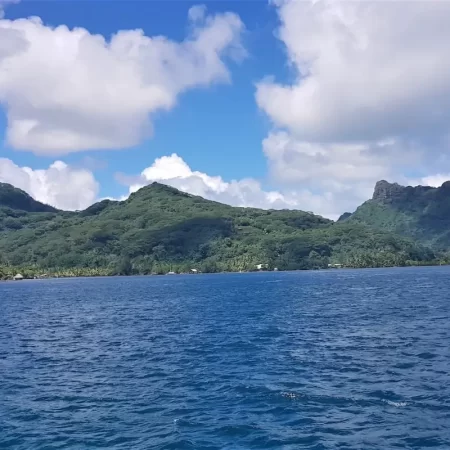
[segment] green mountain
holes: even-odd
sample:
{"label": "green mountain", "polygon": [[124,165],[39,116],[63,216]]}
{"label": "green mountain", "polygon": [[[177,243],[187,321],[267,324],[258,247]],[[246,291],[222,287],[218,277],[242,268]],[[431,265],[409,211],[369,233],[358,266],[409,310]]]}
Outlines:
{"label": "green mountain", "polygon": [[448,250],[450,246],[450,181],[437,188],[421,186],[411,187],[401,186],[395,183],[391,184],[383,180],[376,184],[372,199],[365,202],[351,215],[344,215],[340,218],[340,222],[363,224],[411,238],[441,250]]}
{"label": "green mountain", "polygon": [[52,207],[39,202],[35,200],[25,192],[6,183],[0,183],[0,209],[8,208],[30,212],[56,212],[57,210]]}
{"label": "green mountain", "polygon": [[[69,212],[59,211],[36,202],[26,209],[23,195],[17,195],[17,206],[12,199],[0,205],[0,265],[59,270],[77,269],[79,273],[161,273],[169,271],[189,271],[192,267],[203,272],[254,270],[257,264],[267,264],[269,268],[290,269],[324,268],[337,263],[349,266],[363,267],[418,264],[436,258],[432,251],[407,239],[357,223],[336,223],[311,213],[288,210],[265,210],[233,207],[190,195],[161,184],[155,183],[131,195],[126,201],[120,202],[106,200],[96,204],[81,212]],[[8,185],[0,185],[0,199],[10,192],[21,192]]]}

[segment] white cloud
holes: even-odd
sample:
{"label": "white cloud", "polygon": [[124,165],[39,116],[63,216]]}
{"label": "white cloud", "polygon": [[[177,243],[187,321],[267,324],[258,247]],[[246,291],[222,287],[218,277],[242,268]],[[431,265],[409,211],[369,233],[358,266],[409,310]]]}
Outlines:
{"label": "white cloud", "polygon": [[20,167],[7,158],[0,158],[0,182],[9,183],[25,191],[37,200],[61,209],[70,210],[81,210],[91,205],[97,198],[99,186],[92,173],[85,169],[79,169],[71,167],[61,161],[56,161],[46,169],[38,170],[34,170],[28,167]]}
{"label": "white cloud", "polygon": [[290,86],[265,81],[258,85],[257,100],[260,106],[278,126],[286,127],[303,140],[318,141],[379,140],[388,137],[422,137],[424,133],[449,132],[450,106],[450,55],[448,44],[450,40],[450,2],[422,1],[406,2],[392,1],[311,1],[277,0],[281,24],[279,35],[286,46],[289,61],[298,74],[296,82]]}
{"label": "white cloud", "polygon": [[168,110],[174,106],[180,94],[189,89],[217,82],[230,82],[230,76],[224,61],[225,56],[242,56],[244,52],[239,39],[244,26],[237,15],[230,13],[207,16],[204,7],[195,7],[189,12],[190,30],[188,37],[182,42],[174,42],[162,36],[146,37],[141,30],[123,30],[118,32],[107,42],[103,36],[91,34],[83,28],[69,29],[64,25],[54,28],[44,25],[39,18],[0,21],[0,101],[6,109],[8,121],[7,140],[16,149],[31,150],[38,154],[62,154],[90,149],[117,149],[135,145],[152,133],[151,114],[161,110]]}
{"label": "white cloud", "polygon": [[188,15],[190,20],[195,23],[196,22],[203,21],[206,15],[206,11],[207,9],[205,5],[193,5],[189,10]]}
{"label": "white cloud", "polygon": [[386,168],[383,158],[375,153],[373,149],[364,144],[346,143],[327,144],[303,141],[296,139],[290,134],[284,131],[270,133],[263,143],[263,150],[268,159],[274,176],[278,179],[284,181],[295,181],[307,182],[311,185],[317,182],[326,184],[332,181],[338,182],[353,181],[364,181],[377,180],[386,175]]}
{"label": "white cloud", "polygon": [[[256,102],[272,121],[274,128],[262,145],[272,174],[279,182],[290,183],[300,188],[313,186],[318,192],[329,192],[341,204],[342,210],[353,209],[372,191],[374,183],[381,178],[403,181],[408,172],[419,172],[425,181],[427,174],[443,170],[450,172],[449,146],[450,122],[450,2],[408,1],[384,1],[274,0],[280,19],[279,37],[286,47],[287,59],[296,77],[290,85],[266,79],[257,84]],[[353,193],[350,203],[347,197],[336,195],[343,192]]]}
{"label": "white cloud", "polygon": [[431,175],[416,179],[408,179],[407,184],[415,186],[418,185],[436,187],[440,187],[445,182],[450,180],[450,173],[446,173],[448,174],[437,174]]}
{"label": "white cloud", "polygon": [[340,216],[341,211],[336,208],[336,199],[332,193],[325,193],[317,194],[308,189],[279,191],[268,191],[263,189],[260,182],[252,178],[239,180],[225,181],[221,176],[212,176],[202,172],[192,170],[182,158],[176,154],[155,159],[152,165],[142,171],[141,175],[137,177],[127,177],[123,175],[118,176],[119,181],[128,186],[130,194],[153,182],[158,182],[172,186],[180,190],[215,201],[235,206],[254,207],[268,209],[299,209],[316,213],[334,219]]}

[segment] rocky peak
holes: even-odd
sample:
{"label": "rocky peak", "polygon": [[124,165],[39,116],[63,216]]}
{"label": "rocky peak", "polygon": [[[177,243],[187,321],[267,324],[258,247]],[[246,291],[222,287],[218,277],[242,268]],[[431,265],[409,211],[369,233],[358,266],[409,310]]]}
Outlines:
{"label": "rocky peak", "polygon": [[372,199],[381,203],[415,202],[420,201],[427,201],[425,196],[431,191],[437,193],[446,189],[450,189],[450,181],[443,184],[442,188],[436,188],[428,186],[402,186],[397,183],[390,183],[384,180],[381,180],[376,183]]}
{"label": "rocky peak", "polygon": [[405,188],[396,183],[390,183],[385,180],[381,180],[376,183],[372,199],[383,202],[399,195]]}

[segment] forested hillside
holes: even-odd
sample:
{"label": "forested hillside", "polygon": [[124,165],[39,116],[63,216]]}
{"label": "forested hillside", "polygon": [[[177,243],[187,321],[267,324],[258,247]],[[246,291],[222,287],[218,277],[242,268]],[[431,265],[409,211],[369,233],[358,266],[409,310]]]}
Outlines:
{"label": "forested hillside", "polygon": [[450,246],[450,181],[445,183],[440,188],[435,188],[426,186],[406,187],[380,180],[376,185],[372,199],[360,206],[353,214],[342,217],[343,221],[354,224],[364,224],[382,230],[392,232],[415,239],[424,244],[429,245],[439,250],[448,250]]}
{"label": "forested hillside", "polygon": [[257,264],[267,264],[269,269],[276,267],[280,270],[325,268],[336,263],[354,267],[371,267],[420,264],[434,260],[435,256],[431,250],[410,240],[351,221],[336,223],[308,212],[285,210],[266,210],[232,207],[187,194],[162,184],[154,183],[131,195],[126,201],[118,202],[106,200],[96,204],[81,212],[63,212],[37,202],[23,192],[8,185],[0,184],[0,265],[70,273],[97,274],[165,273],[169,271],[187,272],[193,268],[203,272],[254,270]]}

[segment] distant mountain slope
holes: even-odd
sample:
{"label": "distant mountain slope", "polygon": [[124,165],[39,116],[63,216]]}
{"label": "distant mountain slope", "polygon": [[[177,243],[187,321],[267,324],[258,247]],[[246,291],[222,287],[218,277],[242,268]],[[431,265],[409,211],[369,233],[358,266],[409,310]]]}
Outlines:
{"label": "distant mountain slope", "polygon": [[433,259],[434,255],[431,251],[409,240],[359,224],[349,223],[336,224],[329,220],[307,212],[287,210],[263,210],[251,208],[238,208],[203,199],[161,184],[155,183],[138,191],[122,202],[102,201],[79,213],[57,211],[36,213],[18,212],[12,215],[0,217],[0,262],[16,265],[36,265],[46,268],[106,268],[113,273],[157,273],[171,270],[188,271],[193,268],[208,272],[250,270],[261,264],[282,269],[326,268],[329,263],[341,263],[361,267],[408,264]]}
{"label": "distant mountain slope", "polygon": [[39,202],[34,199],[24,191],[6,183],[0,183],[0,208],[8,208],[30,212],[56,212],[57,209]]}
{"label": "distant mountain slope", "polygon": [[364,203],[352,215],[342,218],[341,222],[366,224],[373,227],[413,238],[425,243],[445,249],[450,248],[450,181],[437,188],[421,186],[413,187],[404,187],[395,183],[391,184],[383,180],[376,184],[372,199]]}

